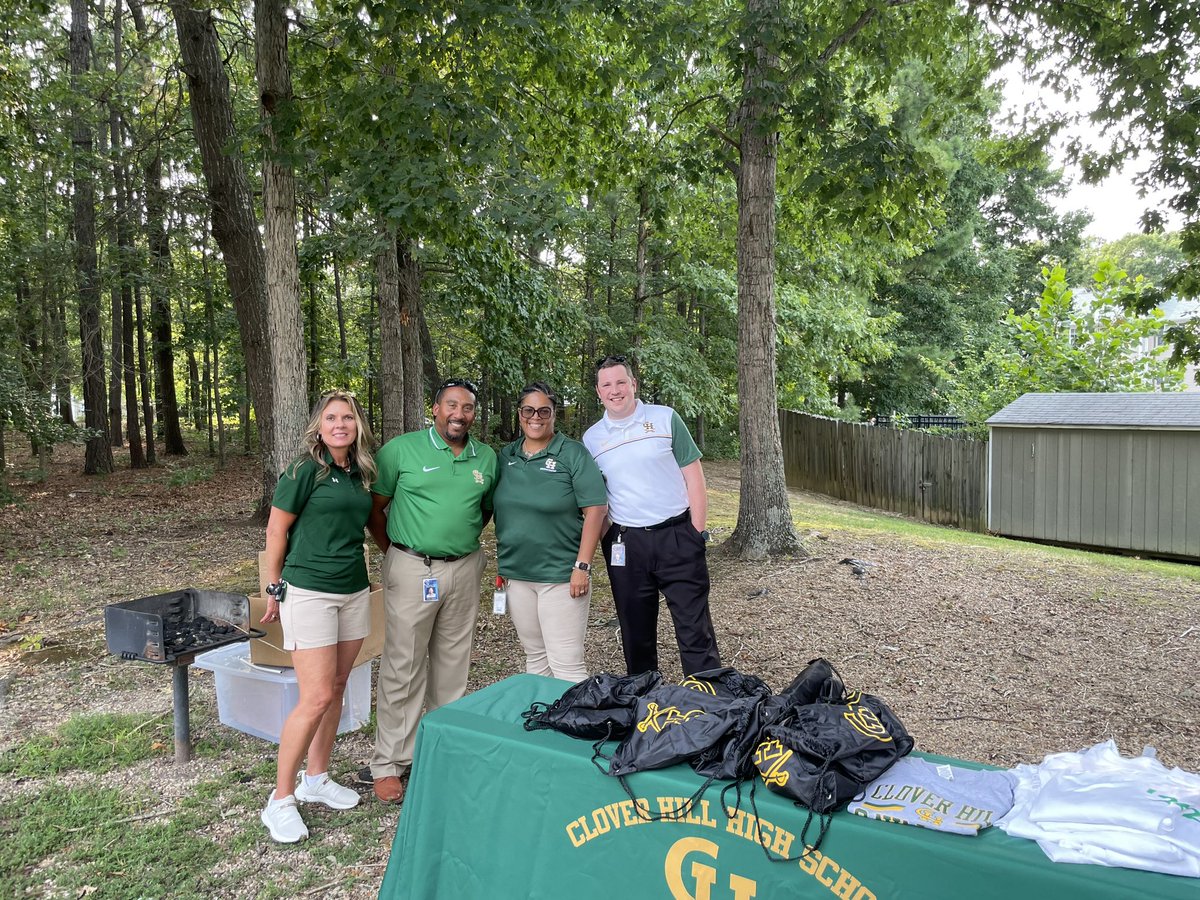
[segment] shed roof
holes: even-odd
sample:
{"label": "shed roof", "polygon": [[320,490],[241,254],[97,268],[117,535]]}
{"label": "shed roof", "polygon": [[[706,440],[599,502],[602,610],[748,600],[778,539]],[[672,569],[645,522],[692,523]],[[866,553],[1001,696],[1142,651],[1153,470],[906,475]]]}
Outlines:
{"label": "shed roof", "polygon": [[1177,393],[1027,393],[989,418],[986,423],[990,426],[1053,426],[1200,429],[1200,392],[1181,392]]}

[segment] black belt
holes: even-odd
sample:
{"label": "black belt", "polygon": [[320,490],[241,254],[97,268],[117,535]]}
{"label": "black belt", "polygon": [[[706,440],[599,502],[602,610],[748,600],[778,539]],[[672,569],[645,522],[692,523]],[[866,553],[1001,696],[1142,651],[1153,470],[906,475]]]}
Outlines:
{"label": "black belt", "polygon": [[629,526],[619,525],[621,532],[630,529],[636,530],[656,531],[677,525],[686,522],[690,519],[690,508],[676,516],[667,519],[661,522],[647,526]]}
{"label": "black belt", "polygon": [[433,556],[414,549],[405,545],[393,542],[391,546],[409,555],[423,560],[427,563],[432,561],[447,562],[457,561],[465,558],[471,554],[458,555],[454,556]]}

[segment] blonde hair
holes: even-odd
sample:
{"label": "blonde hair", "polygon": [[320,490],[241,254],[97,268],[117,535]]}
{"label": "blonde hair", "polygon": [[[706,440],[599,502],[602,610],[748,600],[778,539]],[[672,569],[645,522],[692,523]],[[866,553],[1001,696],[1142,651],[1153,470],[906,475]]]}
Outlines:
{"label": "blonde hair", "polygon": [[312,459],[318,467],[317,481],[330,476],[331,468],[324,458],[325,448],[320,436],[320,425],[326,409],[331,402],[340,401],[347,403],[353,414],[356,426],[356,436],[354,444],[349,448],[349,459],[357,464],[361,474],[364,488],[369,491],[371,484],[377,479],[377,468],[373,458],[372,447],[374,439],[364,413],[354,394],[339,388],[325,392],[319,397],[313,409],[312,415],[304,432],[301,444],[301,456],[293,463],[290,474],[294,477],[297,467],[307,459]]}

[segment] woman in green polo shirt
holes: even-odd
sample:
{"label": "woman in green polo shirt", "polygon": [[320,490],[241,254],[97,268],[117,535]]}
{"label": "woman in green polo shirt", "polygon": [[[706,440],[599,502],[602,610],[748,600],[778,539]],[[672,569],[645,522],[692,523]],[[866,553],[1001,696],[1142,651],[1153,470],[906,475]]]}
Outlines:
{"label": "woman in green polo shirt", "polygon": [[[301,456],[284,468],[276,488],[266,532],[266,568],[271,580],[263,623],[279,619],[284,633],[284,648],[290,650],[299,688],[299,701],[284,723],[279,745],[276,786],[260,816],[275,841],[289,844],[306,838],[309,834],[297,808],[297,801],[320,803],[338,810],[357,806],[359,794],[332,781],[328,774],[329,760],[341,715],[343,693],[352,665],[370,628],[369,583],[363,548],[365,527],[372,505],[369,488],[377,473],[371,450],[372,436],[358,401],[348,392],[334,390],[320,396],[304,434]],[[307,771],[298,772],[307,755]]]}
{"label": "woman in green polo shirt", "polygon": [[499,572],[507,581],[508,608],[527,657],[526,671],[576,682],[585,679],[584,644],[590,601],[590,568],[607,510],[607,495],[600,469],[582,443],[555,432],[557,397],[545,382],[533,382],[521,392],[517,405],[522,436],[501,450],[499,461],[500,478],[494,497]]}

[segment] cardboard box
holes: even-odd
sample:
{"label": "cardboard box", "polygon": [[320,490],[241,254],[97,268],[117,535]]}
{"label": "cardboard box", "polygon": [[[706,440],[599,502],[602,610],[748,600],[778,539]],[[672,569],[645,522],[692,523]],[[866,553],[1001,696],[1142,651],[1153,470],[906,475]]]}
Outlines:
{"label": "cardboard box", "polygon": [[[266,610],[266,587],[270,582],[265,566],[265,551],[260,551],[257,557],[260,587],[259,593],[250,597],[250,626],[267,631],[263,638],[250,641],[250,661],[257,665],[292,667],[291,653],[283,648],[283,632],[280,622],[262,624],[261,620]],[[366,661],[381,657],[384,643],[385,616],[382,585],[372,583],[370,596],[371,616],[371,630],[354,662],[355,668]],[[369,564],[368,546],[364,545],[364,557]]]}
{"label": "cardboard box", "polygon": [[[292,667],[291,653],[283,648],[283,630],[279,621],[263,624],[261,620],[266,610],[266,597],[260,593],[249,597],[251,627],[266,630],[264,638],[250,640],[250,661],[256,665]],[[371,630],[364,642],[354,663],[355,667],[381,656],[384,642],[385,616],[382,585],[374,584],[370,592]]]}
{"label": "cardboard box", "polygon": [[[222,723],[235,729],[275,743],[279,742],[284,723],[299,700],[299,688],[294,671],[290,668],[260,668],[250,661],[245,642],[197,655],[194,666],[214,672],[219,718]],[[360,729],[369,720],[371,708],[371,666],[369,661],[352,669],[344,694],[338,733]]]}

